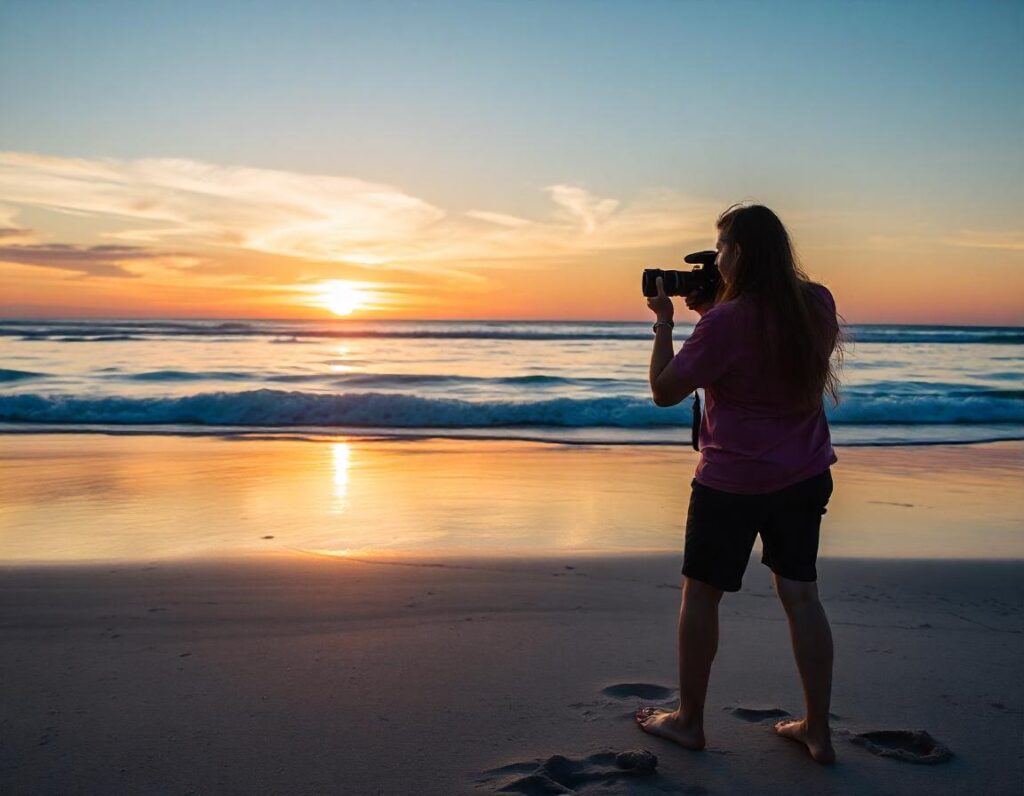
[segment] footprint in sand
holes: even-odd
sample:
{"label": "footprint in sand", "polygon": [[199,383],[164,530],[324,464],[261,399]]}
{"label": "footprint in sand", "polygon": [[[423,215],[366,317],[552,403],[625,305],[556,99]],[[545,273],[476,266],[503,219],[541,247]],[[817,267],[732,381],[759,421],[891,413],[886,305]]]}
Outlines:
{"label": "footprint in sand", "polygon": [[889,757],[906,762],[921,764],[933,764],[945,762],[953,756],[952,751],[939,742],[924,730],[881,730],[850,735],[849,741],[864,747],[871,753],[885,757]]}
{"label": "footprint in sand", "polygon": [[617,699],[639,698],[646,700],[662,700],[674,698],[676,689],[655,684],[643,683],[620,683],[601,689],[604,695]]}
{"label": "footprint in sand", "polygon": [[[603,697],[591,702],[574,702],[567,706],[574,709],[583,709],[580,715],[584,722],[600,721],[606,717],[606,709],[616,707],[618,703],[629,700],[636,700],[660,702],[668,706],[674,705],[677,693],[675,689],[655,684],[643,683],[619,683],[602,689],[600,693]],[[618,718],[633,721],[635,707],[617,716]]]}
{"label": "footprint in sand", "polygon": [[[754,723],[787,718],[792,717],[792,714],[785,710],[777,707],[759,708],[761,707],[736,706],[738,707],[726,707],[722,709],[728,711],[733,715],[743,720]],[[840,715],[830,712],[828,715],[830,721],[836,721],[842,718]]]}
{"label": "footprint in sand", "polygon": [[647,683],[620,683],[603,688],[601,693],[608,698],[603,705],[610,708],[617,701],[631,701],[633,705],[631,709],[618,715],[619,720],[626,720],[631,722],[635,720],[635,709],[639,702],[653,703],[660,704],[667,709],[675,708],[677,701],[677,690],[662,685]]}
{"label": "footprint in sand", "polygon": [[[573,759],[560,755],[554,755],[544,760],[525,761],[487,770],[476,782],[478,788],[485,787],[492,792],[515,793],[534,795],[549,794],[599,793],[604,794],[659,792],[682,793],[679,789],[665,790],[654,782],[658,760],[656,755],[645,749],[620,752],[603,751],[578,759]],[[651,786],[639,791],[636,786],[645,780]]]}
{"label": "footprint in sand", "polygon": [[777,707],[769,707],[765,708],[755,707],[738,706],[733,708],[723,708],[736,717],[749,722],[760,722],[772,719],[780,719],[789,717],[792,715],[787,711]]}

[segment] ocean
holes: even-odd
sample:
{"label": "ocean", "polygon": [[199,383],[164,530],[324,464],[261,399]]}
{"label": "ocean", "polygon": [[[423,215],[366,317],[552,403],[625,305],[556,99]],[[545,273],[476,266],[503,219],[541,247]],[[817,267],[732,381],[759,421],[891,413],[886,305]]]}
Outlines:
{"label": "ocean", "polygon": [[[383,437],[475,437],[608,444],[689,444],[690,400],[671,408],[656,407],[650,398],[647,376],[652,339],[648,322],[359,321],[339,319],[326,321],[66,320],[0,320],[0,432],[96,430],[180,434],[345,435]],[[842,399],[838,407],[826,406],[835,443],[846,445],[910,445],[1024,439],[1024,328],[1014,327],[852,325],[844,366]],[[674,337],[677,350],[693,327],[679,323]]]}

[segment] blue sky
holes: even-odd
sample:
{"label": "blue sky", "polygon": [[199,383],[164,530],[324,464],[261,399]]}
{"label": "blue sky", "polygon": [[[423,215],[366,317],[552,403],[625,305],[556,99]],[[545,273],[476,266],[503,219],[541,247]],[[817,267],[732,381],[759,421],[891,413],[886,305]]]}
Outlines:
{"label": "blue sky", "polygon": [[1024,4],[1017,2],[846,2],[838,3],[534,2],[380,3],[4,2],[0,5],[0,150],[70,158],[166,158],[345,177],[392,185],[450,213],[481,209],[531,218],[546,211],[545,186],[572,185],[621,201],[662,189],[724,205],[751,196],[796,214],[826,210],[858,221],[830,239],[838,245],[869,234],[865,227],[883,218],[888,235],[901,217],[921,233],[961,228],[1012,243],[999,250],[1003,271],[1018,266],[1024,177]]}

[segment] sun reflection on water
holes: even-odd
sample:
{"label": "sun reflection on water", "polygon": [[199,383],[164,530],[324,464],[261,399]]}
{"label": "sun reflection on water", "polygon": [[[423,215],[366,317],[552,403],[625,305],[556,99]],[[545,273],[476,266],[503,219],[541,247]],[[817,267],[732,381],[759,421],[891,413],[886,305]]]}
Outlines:
{"label": "sun reflection on water", "polygon": [[352,353],[351,347],[345,344],[337,344],[334,349],[334,354],[338,359],[333,361],[329,364],[329,368],[332,372],[339,373],[348,373],[357,369],[353,366],[343,361],[351,359]]}

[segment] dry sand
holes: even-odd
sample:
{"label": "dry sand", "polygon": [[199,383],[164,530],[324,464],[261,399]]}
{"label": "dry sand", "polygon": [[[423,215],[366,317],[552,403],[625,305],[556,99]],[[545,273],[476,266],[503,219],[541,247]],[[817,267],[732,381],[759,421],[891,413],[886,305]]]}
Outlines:
{"label": "dry sand", "polygon": [[[693,753],[639,731],[631,716],[639,704],[671,704],[675,693],[679,555],[442,561],[404,558],[356,560],[277,556],[244,560],[44,568],[19,566],[0,569],[0,792],[7,794],[464,794],[495,792],[555,793],[554,780],[580,793],[863,794],[1020,794],[1022,786],[1024,562],[821,559],[818,581],[837,644],[834,697],[837,765],[818,767],[798,745],[772,735],[773,715],[801,711],[801,696],[783,615],[764,567],[752,559],[742,592],[723,599],[721,639],[707,703],[708,750]],[[889,757],[855,743],[858,733],[924,729],[953,755],[933,766]],[[645,748],[658,757],[655,773],[618,768],[614,753]],[[546,780],[532,772],[555,755]]]}

